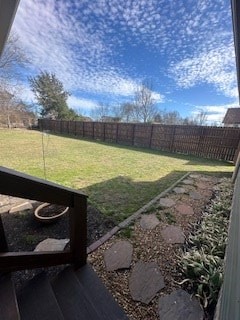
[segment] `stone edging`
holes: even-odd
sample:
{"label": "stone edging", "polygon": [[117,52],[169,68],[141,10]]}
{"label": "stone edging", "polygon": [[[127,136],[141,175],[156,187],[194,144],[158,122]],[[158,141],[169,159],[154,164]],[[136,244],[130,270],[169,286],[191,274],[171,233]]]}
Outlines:
{"label": "stone edging", "polygon": [[191,172],[188,172],[179,179],[168,188],[162,192],[141,208],[134,213],[129,217],[120,223],[94,243],[87,247],[87,254],[89,254],[96,250],[96,249],[108,240],[121,229],[122,229],[128,226],[131,222],[135,220],[143,213],[152,205],[167,194],[183,180],[189,176]]}

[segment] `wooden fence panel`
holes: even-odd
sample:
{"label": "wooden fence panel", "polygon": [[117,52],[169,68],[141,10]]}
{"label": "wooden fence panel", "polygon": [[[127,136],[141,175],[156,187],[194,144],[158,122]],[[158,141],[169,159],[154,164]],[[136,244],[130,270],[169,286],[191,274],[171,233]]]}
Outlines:
{"label": "wooden fence panel", "polygon": [[143,147],[151,147],[151,137],[152,125],[148,124],[137,124],[135,125],[134,136],[134,146]]}
{"label": "wooden fence panel", "polygon": [[48,130],[55,133],[70,134],[91,139],[95,139],[104,141],[113,142],[125,145],[133,145],[139,147],[143,147],[172,152],[195,155],[208,158],[231,161],[236,160],[236,156],[240,148],[240,128],[211,127],[201,126],[188,126],[174,125],[121,123],[85,122],[61,120],[39,119],[39,125],[41,130]]}
{"label": "wooden fence panel", "polygon": [[118,142],[119,144],[130,145],[134,145],[134,138],[135,124],[123,123],[119,123],[118,126]]}

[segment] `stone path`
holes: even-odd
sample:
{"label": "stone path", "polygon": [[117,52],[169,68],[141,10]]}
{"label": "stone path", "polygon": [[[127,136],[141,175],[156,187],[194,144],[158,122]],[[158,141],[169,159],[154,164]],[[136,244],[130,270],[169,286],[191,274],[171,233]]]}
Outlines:
{"label": "stone path", "polygon": [[158,307],[158,311],[160,320],[204,320],[204,315],[203,311],[200,306],[198,301],[194,298],[191,298],[190,294],[189,294],[183,290],[179,289],[166,296],[160,297]]}
{"label": "stone path", "polygon": [[132,260],[133,247],[131,243],[127,241],[119,241],[114,244],[107,250],[104,253],[104,261],[106,266],[106,270],[109,271],[116,271],[114,270],[129,268],[131,264]]}
{"label": "stone path", "polygon": [[150,230],[155,228],[160,222],[158,218],[157,218],[155,214],[147,214],[149,215],[143,214],[145,215],[142,215],[140,222],[141,227],[144,229],[148,230],[148,229]]}
{"label": "stone path", "polygon": [[133,300],[141,302],[147,304],[154,298],[158,291],[159,291],[165,287],[164,280],[158,266],[155,262],[146,262],[138,261],[134,267],[131,275],[129,281],[129,287],[131,295]]}
{"label": "stone path", "polygon": [[185,240],[185,237],[183,232],[181,228],[177,226],[174,226],[170,225],[168,226],[162,230],[161,231],[162,236],[165,242],[171,244],[183,244]]}
{"label": "stone path", "polygon": [[[211,186],[215,185],[211,179],[197,174],[191,174],[188,178],[184,180],[156,203],[156,212],[144,213],[140,217],[135,223],[136,228],[140,228],[141,232],[147,236],[152,232],[157,232],[162,236],[161,241],[170,246],[179,246],[184,244],[186,236],[184,229],[177,224],[178,218],[188,220],[196,215],[195,209],[195,205],[204,200],[211,195],[209,184]],[[106,270],[111,272],[121,269],[127,269],[128,281],[128,288],[132,301],[136,301],[148,306],[155,297],[159,296],[159,292],[164,292],[165,284],[164,278],[158,263],[154,261],[144,261],[133,253],[137,249],[128,241],[123,240],[119,241],[115,240],[112,246],[106,249],[103,254]],[[157,315],[158,319],[163,320],[203,320],[204,313],[197,299],[191,298],[190,294],[183,290],[177,289],[168,294],[161,294],[158,300]],[[147,249],[149,258],[152,256],[152,252],[146,248],[142,248],[142,250]],[[156,243],[154,249],[157,250],[157,246],[161,246],[161,243]],[[165,215],[168,219],[162,220]]]}

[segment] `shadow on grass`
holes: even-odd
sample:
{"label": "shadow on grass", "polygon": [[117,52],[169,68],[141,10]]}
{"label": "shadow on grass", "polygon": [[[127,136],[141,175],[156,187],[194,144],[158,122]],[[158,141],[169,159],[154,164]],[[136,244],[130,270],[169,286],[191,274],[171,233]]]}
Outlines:
{"label": "shadow on grass", "polygon": [[73,135],[62,134],[50,132],[49,134],[54,136],[77,140],[85,141],[89,143],[96,144],[108,147],[112,147],[120,149],[127,150],[144,153],[155,155],[159,155],[187,161],[185,165],[196,165],[197,162],[200,162],[206,166],[211,166],[215,164],[218,166],[233,166],[233,163],[231,162],[226,161],[222,160],[216,160],[188,154],[177,153],[148,148],[144,147],[140,147],[129,145],[119,144],[108,141],[104,141],[100,140],[87,138]]}
{"label": "shadow on grass", "polygon": [[[146,204],[152,199],[168,188],[179,179],[185,175],[187,171],[172,171],[172,172],[161,178],[155,181],[133,181],[131,178],[123,176],[119,176],[103,182],[95,184],[80,190],[88,195],[90,204],[97,208],[103,214],[111,217],[117,223],[122,221]],[[208,171],[205,173],[221,177],[224,176],[231,176],[228,171],[219,173]]]}

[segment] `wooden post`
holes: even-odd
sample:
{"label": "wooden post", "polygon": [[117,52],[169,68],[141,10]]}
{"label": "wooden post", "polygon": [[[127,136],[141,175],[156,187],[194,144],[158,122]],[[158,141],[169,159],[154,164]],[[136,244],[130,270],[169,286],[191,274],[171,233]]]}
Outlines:
{"label": "wooden post", "polygon": [[103,141],[105,141],[105,123],[103,123]]}
{"label": "wooden post", "polygon": [[6,239],[3,225],[1,215],[0,216],[0,252],[8,252],[8,247]]}
{"label": "wooden post", "polygon": [[93,130],[92,137],[94,140],[95,132],[94,134],[94,129],[95,125],[94,127],[95,122],[93,122],[92,124],[93,126]]}
{"label": "wooden post", "polygon": [[171,142],[170,149],[171,153],[173,150],[174,143],[175,139],[175,136],[176,126],[174,125],[173,129]]}
{"label": "wooden post", "polygon": [[135,137],[135,124],[131,125],[133,126],[132,137],[132,145],[134,145]]}
{"label": "wooden post", "polygon": [[70,210],[70,249],[72,253],[73,257],[73,262],[75,269],[79,268],[85,264],[86,264],[87,254],[87,197],[85,196],[74,195],[74,200],[73,198],[74,206]]}
{"label": "wooden post", "polygon": [[150,150],[152,148],[152,144],[153,130],[153,125],[152,123],[151,128],[150,139],[149,146]]}
{"label": "wooden post", "polygon": [[116,143],[118,143],[118,128],[119,126],[117,122],[116,127]]}

